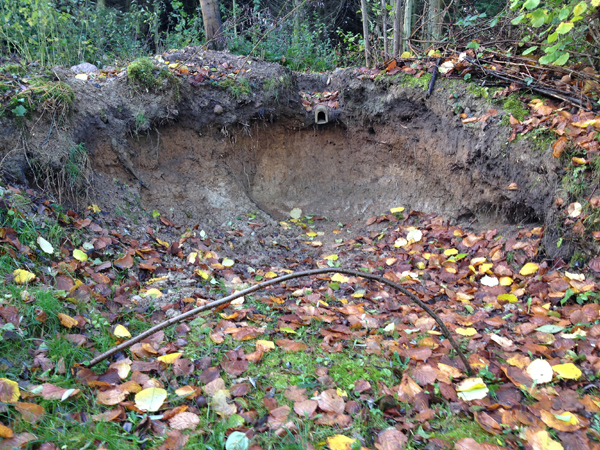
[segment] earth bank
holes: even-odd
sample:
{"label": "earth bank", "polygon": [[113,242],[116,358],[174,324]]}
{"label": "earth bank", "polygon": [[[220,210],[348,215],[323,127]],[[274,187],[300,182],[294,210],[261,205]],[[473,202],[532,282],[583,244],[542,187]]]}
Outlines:
{"label": "earth bank", "polygon": [[[395,206],[438,214],[450,221],[476,229],[508,229],[521,224],[546,224],[545,249],[548,256],[568,256],[575,249],[566,241],[557,249],[559,234],[553,204],[560,186],[559,168],[548,149],[526,138],[508,143],[509,128],[499,123],[508,114],[486,99],[475,96],[461,82],[441,79],[430,99],[426,98],[427,81],[401,75],[370,78],[353,69],[339,70],[331,74],[298,74],[278,65],[223,53],[190,49],[163,56],[165,62],[186,61],[186,66],[208,67],[209,73],[238,72],[237,76],[222,76],[219,80],[168,76],[154,86],[137,85],[123,72],[107,77],[91,76],[89,80],[79,80],[71,70],[55,69],[56,78],[72,87],[76,97],[69,114],[60,119],[55,112],[43,109],[21,123],[3,118],[0,139],[4,175],[17,181],[56,187],[57,179],[72,160],[73,148],[83,144],[88,158],[82,162],[84,177],[73,197],[87,194],[86,204],[95,203],[102,209],[125,214],[155,210],[178,225],[214,227],[258,211],[265,226],[246,235],[253,240],[276,222],[287,218],[292,208],[329,219],[332,223],[363,224],[368,217],[385,213]],[[326,93],[329,120],[327,124],[315,125],[314,99],[309,93]],[[468,111],[474,116],[490,115],[486,122],[462,123],[458,111]],[[514,182],[519,189],[507,189]]]}

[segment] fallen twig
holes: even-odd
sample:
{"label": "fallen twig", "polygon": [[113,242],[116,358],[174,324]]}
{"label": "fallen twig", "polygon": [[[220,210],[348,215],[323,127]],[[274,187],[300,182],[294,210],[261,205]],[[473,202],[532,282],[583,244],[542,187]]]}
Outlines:
{"label": "fallen twig", "polygon": [[426,99],[428,99],[431,95],[434,89],[436,80],[439,73],[439,66],[441,63],[443,58],[439,57],[436,62],[429,85],[428,90],[426,95]]}
{"label": "fallen twig", "polygon": [[241,291],[235,293],[219,300],[201,306],[163,322],[105,352],[91,360],[87,367],[91,367],[102,361],[165,328],[171,325],[178,323],[203,311],[210,310],[268,286],[281,283],[288,280],[306,276],[330,273],[338,273],[367,279],[379,282],[390,286],[406,295],[436,321],[443,333],[459,356],[465,367],[469,375],[473,375],[474,373],[467,359],[443,322],[439,316],[426,304],[415,295],[400,285],[384,278],[380,276],[343,268],[322,268],[293,273],[279,277],[263,282]]}

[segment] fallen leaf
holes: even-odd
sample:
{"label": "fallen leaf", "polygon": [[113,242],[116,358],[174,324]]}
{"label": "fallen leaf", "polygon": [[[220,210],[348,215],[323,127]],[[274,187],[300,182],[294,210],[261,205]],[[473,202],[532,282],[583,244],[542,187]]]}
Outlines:
{"label": "fallen leaf", "polygon": [[182,412],[178,414],[169,419],[169,426],[174,429],[178,430],[195,429],[199,423],[200,420],[197,414],[190,412]]}
{"label": "fallen leaf", "polygon": [[73,257],[77,260],[81,262],[85,262],[89,259],[88,258],[87,254],[83,251],[79,249],[74,249],[73,252]]}
{"label": "fallen leaf", "polygon": [[351,450],[353,443],[357,440],[341,435],[335,435],[327,438],[327,444],[331,450]]}
{"label": "fallen leaf", "polygon": [[553,375],[553,371],[551,366],[546,360],[540,359],[536,359],[530,363],[526,370],[527,373],[536,384],[542,384],[547,383],[552,381]]}
{"label": "fallen leaf", "polygon": [[113,334],[114,336],[122,338],[130,338],[131,336],[130,332],[127,329],[127,328],[119,324],[115,327]]}
{"label": "fallen leaf", "polygon": [[526,263],[521,269],[519,273],[524,276],[530,275],[533,274],[538,271],[539,267],[539,265],[535,263]]}
{"label": "fallen leaf", "polygon": [[211,406],[216,413],[220,416],[225,418],[230,416],[236,413],[237,409],[235,405],[228,402],[227,400],[231,399],[231,394],[228,390],[222,389],[214,394],[211,399]]}
{"label": "fallen leaf", "polygon": [[158,357],[157,360],[166,364],[172,364],[184,353],[170,353],[172,354],[168,354]]}
{"label": "fallen leaf", "polygon": [[52,254],[54,253],[54,249],[53,247],[47,240],[40,236],[38,236],[37,241],[38,244],[41,250],[45,252],[45,253]]}
{"label": "fallen leaf", "polygon": [[466,401],[469,401],[478,399],[482,399],[486,397],[489,390],[486,385],[481,378],[467,378],[458,385],[456,387],[458,397]]}
{"label": "fallen leaf", "polygon": [[579,379],[582,375],[582,373],[580,369],[572,363],[568,363],[562,364],[552,366],[552,370],[556,373],[561,377],[565,379],[570,379],[575,380]]}
{"label": "fallen leaf", "polygon": [[79,322],[75,319],[66,314],[62,313],[59,313],[58,316],[59,320],[63,326],[64,326],[70,329],[74,326],[78,325]]}
{"label": "fallen leaf", "polygon": [[18,383],[8,379],[4,378],[0,378],[0,402],[7,403],[13,403],[17,402],[20,397],[20,392],[19,388]]}
{"label": "fallen leaf", "polygon": [[34,279],[35,279],[35,274],[32,273],[28,271],[21,269],[17,269],[13,271],[13,273],[14,281],[18,284],[25,284]]}
{"label": "fallen leaf", "polygon": [[167,393],[164,389],[155,387],[151,387],[138,392],[135,396],[135,403],[138,408],[143,411],[154,412],[159,410],[167,397]]}

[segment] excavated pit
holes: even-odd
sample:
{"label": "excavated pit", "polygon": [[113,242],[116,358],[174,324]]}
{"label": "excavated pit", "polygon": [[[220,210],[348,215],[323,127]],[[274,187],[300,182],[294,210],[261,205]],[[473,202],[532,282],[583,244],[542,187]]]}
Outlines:
{"label": "excavated pit", "polygon": [[[88,201],[97,203],[102,209],[125,213],[134,209],[157,212],[178,225],[218,227],[259,210],[269,225],[288,217],[292,208],[300,208],[305,215],[325,216],[331,224],[364,224],[369,217],[387,213],[391,207],[402,206],[409,210],[433,213],[474,230],[555,223],[553,203],[560,185],[559,167],[546,148],[536,148],[528,138],[508,143],[510,128],[500,122],[508,115],[497,102],[471,95],[461,81],[439,80],[432,96],[427,99],[422,85],[405,86],[403,76],[378,79],[366,78],[350,68],[327,75],[294,74],[281,66],[254,60],[246,80],[252,91],[241,96],[212,81],[196,85],[185,80],[159,91],[135,88],[124,78],[101,84],[79,82],[67,71],[58,74],[73,87],[77,99],[68,123],[57,129],[50,120],[37,120],[30,131],[27,154],[11,151],[19,134],[10,127],[0,134],[5,175],[18,179],[33,158],[58,171],[68,158],[68,149],[81,142],[88,149],[94,174]],[[303,105],[299,92],[339,92],[338,102],[321,115]],[[220,52],[195,52],[204,64],[243,63],[242,59]],[[546,228],[547,249],[557,249],[558,231],[553,226]],[[475,123],[462,123],[457,110],[469,110],[472,117],[487,117]],[[139,130],[138,118],[143,117],[148,127]],[[564,244],[559,251],[569,252]],[[513,183],[519,188],[507,189]]]}

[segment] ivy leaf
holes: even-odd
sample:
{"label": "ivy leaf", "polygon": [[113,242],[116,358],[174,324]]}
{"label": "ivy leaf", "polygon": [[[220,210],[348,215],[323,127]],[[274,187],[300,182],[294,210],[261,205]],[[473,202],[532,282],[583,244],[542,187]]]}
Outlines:
{"label": "ivy leaf", "polygon": [[538,7],[540,3],[540,0],[528,0],[524,3],[523,7],[527,9],[528,10],[532,10]]}
{"label": "ivy leaf", "polygon": [[521,14],[515,18],[511,21],[511,24],[516,25],[520,24],[525,16],[524,14]]}
{"label": "ivy leaf", "polygon": [[573,11],[573,15],[576,16],[581,16],[587,9],[587,5],[585,1],[583,1],[578,4],[575,7]]}
{"label": "ivy leaf", "polygon": [[570,12],[570,8],[567,7],[563,7],[560,12],[558,16],[558,19],[562,21],[566,19],[569,16]]}
{"label": "ivy leaf", "polygon": [[523,52],[522,55],[528,55],[532,53],[539,48],[537,47],[539,46],[532,46]]}
{"label": "ivy leaf", "polygon": [[560,35],[565,34],[569,32],[573,29],[574,25],[573,23],[569,22],[561,22],[558,27],[557,27],[555,32]]}
{"label": "ivy leaf", "polygon": [[555,60],[553,64],[558,66],[562,66],[563,65],[568,61],[569,57],[570,56],[568,52],[564,52],[560,57]]}

